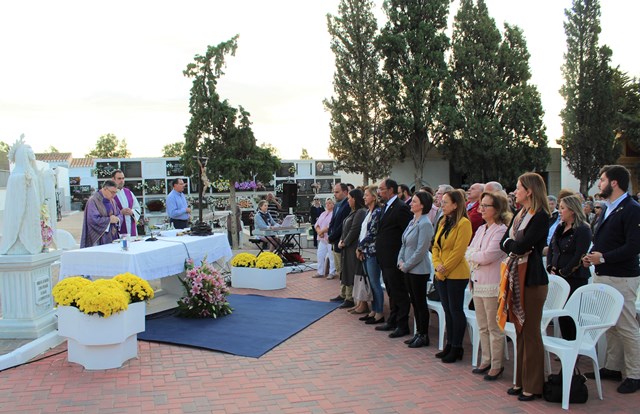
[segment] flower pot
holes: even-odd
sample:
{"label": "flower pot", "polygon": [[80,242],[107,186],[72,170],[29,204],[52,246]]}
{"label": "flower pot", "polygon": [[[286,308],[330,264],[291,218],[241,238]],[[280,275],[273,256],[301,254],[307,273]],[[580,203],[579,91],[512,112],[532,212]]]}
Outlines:
{"label": "flower pot", "polygon": [[89,315],[85,314],[75,307],[61,306],[57,308],[58,324],[58,334],[68,339],[68,361],[80,364],[87,370],[109,369],[121,367],[124,362],[138,356],[137,333],[145,331],[146,302],[140,302],[129,304],[127,310],[116,313],[106,318],[96,315]]}
{"label": "flower pot", "polygon": [[233,288],[248,288],[262,290],[273,290],[286,288],[286,268],[272,269],[264,269],[240,267],[231,267],[231,283]]}

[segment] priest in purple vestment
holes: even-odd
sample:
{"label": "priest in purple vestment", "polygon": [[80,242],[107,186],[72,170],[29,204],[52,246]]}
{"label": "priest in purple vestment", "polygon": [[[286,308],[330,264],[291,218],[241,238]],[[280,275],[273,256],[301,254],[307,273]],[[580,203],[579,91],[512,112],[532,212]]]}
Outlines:
{"label": "priest in purple vestment", "polygon": [[90,247],[98,245],[108,244],[119,238],[119,228],[124,219],[114,200],[118,191],[116,183],[111,180],[106,180],[103,184],[101,189],[93,194],[87,202],[84,212],[84,220],[81,239],[81,248]]}

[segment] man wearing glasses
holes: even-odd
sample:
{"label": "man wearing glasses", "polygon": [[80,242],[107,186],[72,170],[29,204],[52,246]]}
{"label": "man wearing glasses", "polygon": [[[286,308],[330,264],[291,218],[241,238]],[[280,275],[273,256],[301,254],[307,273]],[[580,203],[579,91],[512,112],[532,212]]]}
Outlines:
{"label": "man wearing glasses", "polygon": [[119,238],[119,229],[120,225],[123,221],[123,217],[114,200],[118,190],[116,183],[111,180],[106,180],[103,184],[101,189],[93,194],[87,202],[84,212],[84,219],[81,240],[81,248],[92,247],[98,245],[108,244]]}

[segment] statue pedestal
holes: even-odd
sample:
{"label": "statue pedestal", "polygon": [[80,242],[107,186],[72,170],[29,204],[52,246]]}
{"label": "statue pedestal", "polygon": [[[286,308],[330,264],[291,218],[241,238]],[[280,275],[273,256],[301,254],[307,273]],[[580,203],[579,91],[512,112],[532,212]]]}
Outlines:
{"label": "statue pedestal", "polygon": [[62,252],[60,250],[32,255],[0,255],[0,299],[2,306],[2,318],[0,318],[0,339],[35,339],[55,330],[57,325],[53,308],[51,277],[51,264],[60,258]]}

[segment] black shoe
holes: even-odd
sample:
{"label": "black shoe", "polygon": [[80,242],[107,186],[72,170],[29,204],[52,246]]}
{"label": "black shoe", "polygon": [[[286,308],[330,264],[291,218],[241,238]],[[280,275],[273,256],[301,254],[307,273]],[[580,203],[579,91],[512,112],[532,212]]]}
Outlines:
{"label": "black shoe", "polygon": [[521,394],[522,392],[522,388],[520,388],[512,387],[507,390],[507,394],[509,395],[516,396]]}
{"label": "black shoe", "polygon": [[[382,317],[381,318],[376,320],[375,317],[372,317],[372,318],[366,321],[365,324],[371,325],[375,324],[384,323],[386,318]],[[377,330],[377,327],[376,328]]]}
{"label": "black shoe", "polygon": [[452,347],[451,346],[450,344],[447,344],[444,349],[444,350],[435,354],[435,357],[438,358],[442,359],[443,358],[450,352]]}
{"label": "black shoe", "polygon": [[[621,371],[610,370],[610,369],[605,368],[601,368],[599,371],[600,375],[600,378],[604,380],[605,379],[617,381],[622,381],[622,375]],[[584,374],[586,378],[591,379],[595,379],[595,373],[593,372],[588,372]]]}
{"label": "black shoe", "polygon": [[404,341],[403,342],[403,343],[408,345],[410,344],[418,338],[419,334],[416,333],[413,337]]}
{"label": "black shoe", "polygon": [[336,297],[329,300],[332,302],[342,302],[346,299],[345,298],[339,295]]}
{"label": "black shoe", "polygon": [[384,324],[384,325],[376,327],[375,330],[380,331],[392,331],[396,329],[396,327],[387,323]]}
{"label": "black shoe", "polygon": [[640,390],[640,379],[626,378],[622,383],[617,389],[618,392],[624,394],[628,394],[636,392],[636,391]]}
{"label": "black shoe", "polygon": [[344,300],[344,302],[338,307],[341,309],[345,309],[354,307],[355,305],[354,301],[350,300]]}
{"label": "black shoe", "polygon": [[395,330],[388,335],[390,339],[391,338],[396,338],[405,336],[409,334],[411,332],[407,329],[396,328]]}
{"label": "black shoe", "polygon": [[518,397],[518,400],[521,401],[532,401],[536,399],[536,398],[540,398],[543,396],[540,394],[534,394],[526,395],[521,393]]}
{"label": "black shoe", "polygon": [[499,372],[495,375],[491,375],[487,374],[484,376],[484,380],[489,381],[494,381],[498,379],[503,373],[504,371],[504,367],[502,367]]}
{"label": "black shoe", "polygon": [[472,373],[475,374],[484,374],[486,373],[491,369],[491,365],[487,365],[486,367],[482,368],[476,368],[472,370]]}
{"label": "black shoe", "polygon": [[457,361],[462,359],[464,352],[463,348],[461,347],[452,347],[450,352],[444,357],[440,360],[444,363],[453,363]]}
{"label": "black shoe", "polygon": [[419,337],[407,346],[410,348],[417,348],[429,346],[429,339],[426,335],[422,334],[417,336]]}
{"label": "black shoe", "polygon": [[369,319],[373,319],[374,317],[375,316],[366,315],[359,318],[360,321],[368,321]]}

